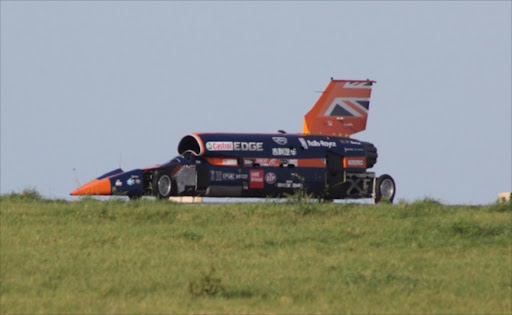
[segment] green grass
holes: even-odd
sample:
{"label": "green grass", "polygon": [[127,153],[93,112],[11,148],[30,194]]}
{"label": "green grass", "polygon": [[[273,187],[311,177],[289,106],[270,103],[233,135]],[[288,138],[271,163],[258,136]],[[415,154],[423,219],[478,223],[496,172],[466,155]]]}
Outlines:
{"label": "green grass", "polygon": [[133,202],[84,200],[77,202],[46,200],[36,193],[27,192],[1,196],[1,297],[0,312],[7,314],[123,314],[146,313],[375,313],[511,314],[512,300],[511,204],[480,206],[447,206],[431,200],[406,203],[377,205],[293,203],[223,204],[184,205],[144,200]]}

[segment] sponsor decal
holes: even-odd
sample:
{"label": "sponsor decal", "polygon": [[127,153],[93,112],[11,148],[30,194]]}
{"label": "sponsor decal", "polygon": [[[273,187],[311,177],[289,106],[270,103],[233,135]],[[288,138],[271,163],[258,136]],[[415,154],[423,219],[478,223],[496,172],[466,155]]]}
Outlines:
{"label": "sponsor decal", "polygon": [[303,138],[298,138],[299,141],[304,149],[308,149],[310,147],[321,147],[330,148],[337,147],[337,145],[335,141],[317,140],[306,140]]}
{"label": "sponsor decal", "polygon": [[[132,175],[132,177],[128,179],[126,183],[127,183],[128,186],[131,186],[137,184],[141,184],[141,180],[139,179],[138,175]],[[117,182],[116,183],[117,185]]]}
{"label": "sponsor decal", "polygon": [[363,152],[364,150],[363,148],[357,147],[358,148],[345,147],[344,150],[344,152],[354,151]]}
{"label": "sponsor decal", "polygon": [[263,142],[234,142],[234,150],[237,151],[263,151]]}
{"label": "sponsor decal", "polygon": [[210,141],[205,144],[208,151],[263,151],[263,142],[242,142],[220,141]]}
{"label": "sponsor decal", "polygon": [[280,165],[280,159],[270,158],[255,158],[253,159],[245,159],[244,162],[244,166],[252,166],[256,164],[263,167],[279,167]]}
{"label": "sponsor decal", "polygon": [[280,159],[261,158],[256,158],[254,162],[256,164],[258,164],[263,167],[278,167],[280,164]]}
{"label": "sponsor decal", "polygon": [[298,138],[298,139],[301,144],[301,145],[304,149],[308,149],[308,145],[305,139],[303,138]]}
{"label": "sponsor decal", "polygon": [[207,142],[206,145],[207,150],[212,151],[232,151],[233,149],[233,142],[226,141],[222,142],[218,141],[213,141],[211,142]]}
{"label": "sponsor decal", "polygon": [[249,176],[248,174],[235,174],[235,178],[238,179],[247,180]]}
{"label": "sponsor decal", "polygon": [[238,165],[238,161],[235,159],[223,159],[222,161],[222,165],[227,166],[236,166]]}
{"label": "sponsor decal", "polygon": [[294,148],[272,148],[272,154],[275,156],[296,156],[297,154],[297,150]]}
{"label": "sponsor decal", "polygon": [[344,159],[344,163],[343,163],[345,168],[366,168],[366,158],[364,157],[345,157]]}
{"label": "sponsor decal", "polygon": [[254,189],[263,189],[264,187],[264,179],[263,170],[251,170],[249,174],[249,188]]}
{"label": "sponsor decal", "polygon": [[337,147],[337,146],[336,142],[332,141],[316,140],[307,140],[308,145],[311,147],[324,147],[328,148]]}
{"label": "sponsor decal", "polygon": [[277,179],[277,178],[276,174],[272,172],[269,172],[265,174],[265,181],[266,183],[271,185],[275,183]]}
{"label": "sponsor decal", "polygon": [[121,180],[117,179],[115,183],[115,186],[120,187],[118,186],[122,186],[122,184]]}
{"label": "sponsor decal", "polygon": [[281,160],[281,162],[280,166],[282,165],[283,167],[287,167],[289,165],[296,165],[294,166],[298,165],[298,159],[285,159]]}
{"label": "sponsor decal", "polygon": [[286,145],[287,143],[287,138],[285,137],[272,137],[273,141],[278,144],[281,145]]}
{"label": "sponsor decal", "polygon": [[222,176],[222,180],[226,180],[230,181],[235,180],[235,174],[233,173],[223,173]]}
{"label": "sponsor decal", "polygon": [[220,182],[225,181],[246,180],[249,178],[249,174],[242,174],[218,171],[212,171],[214,170],[210,171],[210,180],[213,181]]}
{"label": "sponsor decal", "polygon": [[287,182],[281,183],[277,183],[277,187],[280,188],[302,188],[303,186],[303,184],[301,183],[293,183],[293,181],[289,180],[285,181]]}

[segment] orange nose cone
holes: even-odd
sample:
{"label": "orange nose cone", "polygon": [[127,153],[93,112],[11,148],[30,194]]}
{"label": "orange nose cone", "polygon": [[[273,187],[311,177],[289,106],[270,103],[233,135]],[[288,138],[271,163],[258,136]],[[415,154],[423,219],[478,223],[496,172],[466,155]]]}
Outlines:
{"label": "orange nose cone", "polygon": [[71,195],[111,195],[111,184],[109,178],[105,178],[100,180],[96,179],[93,180],[83,185],[71,193]]}

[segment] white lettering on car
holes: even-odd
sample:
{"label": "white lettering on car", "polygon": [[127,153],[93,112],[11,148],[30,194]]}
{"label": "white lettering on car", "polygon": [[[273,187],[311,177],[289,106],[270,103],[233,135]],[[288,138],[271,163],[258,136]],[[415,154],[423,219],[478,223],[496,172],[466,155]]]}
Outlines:
{"label": "white lettering on car", "polygon": [[207,150],[212,151],[263,151],[263,142],[242,142],[220,141],[211,141],[206,143]]}

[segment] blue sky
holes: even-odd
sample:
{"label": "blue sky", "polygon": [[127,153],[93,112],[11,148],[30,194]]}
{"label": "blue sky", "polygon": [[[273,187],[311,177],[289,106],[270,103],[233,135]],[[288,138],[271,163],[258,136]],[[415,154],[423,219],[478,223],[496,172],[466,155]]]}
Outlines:
{"label": "blue sky", "polygon": [[271,132],[281,129],[294,133],[302,131],[302,118],[331,79],[375,79],[367,130],[352,137],[374,143],[379,150],[379,160],[373,171],[391,174],[397,183],[397,198],[407,200],[429,197],[448,203],[484,204],[496,201],[499,192],[512,191],[511,68],[511,1],[427,2],[207,2],[27,1],[21,2],[1,1],[1,157],[0,190],[2,194],[34,187],[47,197],[66,198],[78,185],[120,166],[127,170],[164,162],[176,155],[177,142],[188,133],[198,131]]}

